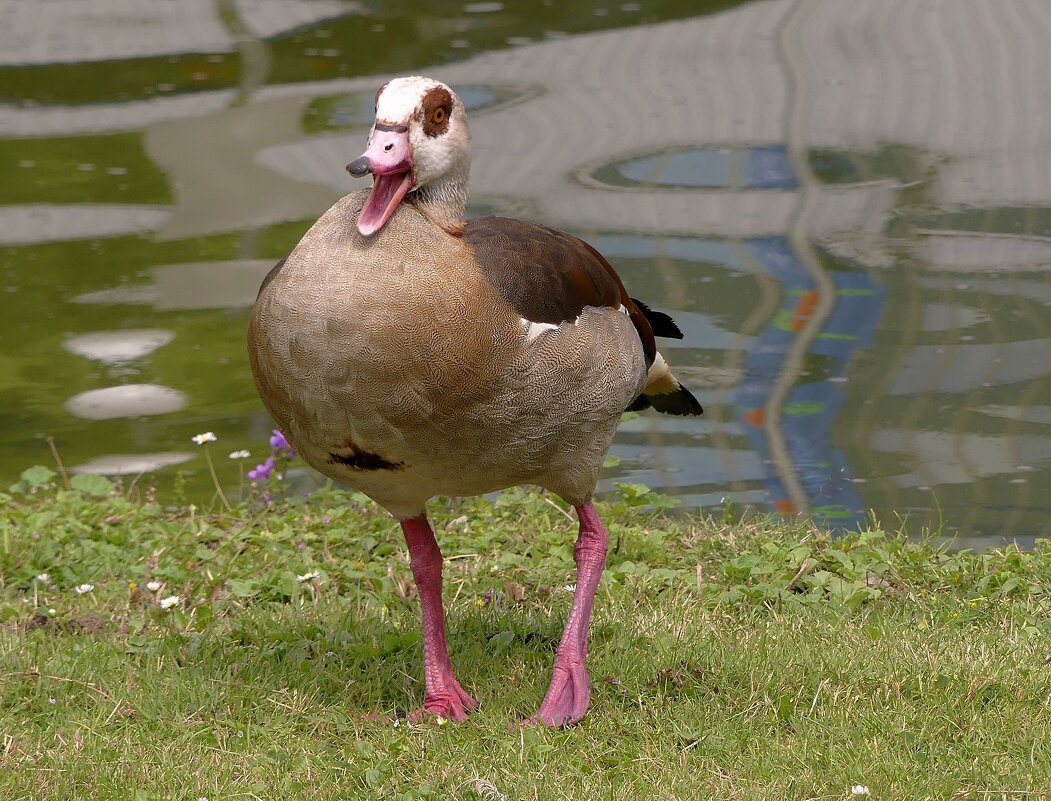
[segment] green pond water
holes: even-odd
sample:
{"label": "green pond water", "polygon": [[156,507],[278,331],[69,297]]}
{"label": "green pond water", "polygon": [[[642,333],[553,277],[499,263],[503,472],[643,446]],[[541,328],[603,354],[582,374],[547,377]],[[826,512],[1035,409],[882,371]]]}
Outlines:
{"label": "green pond water", "polygon": [[1051,104],[1046,103],[1051,7],[1041,0],[940,4],[896,0],[721,2],[377,2],[226,0],[143,5],[135,16],[120,2],[57,0],[8,7],[0,52],[0,487],[32,464],[52,464],[51,436],[68,470],[118,475],[170,497],[180,474],[190,495],[207,502],[213,490],[195,433],[216,432],[210,452],[227,491],[237,493],[243,471],[266,457],[270,423],[256,395],[245,355],[244,328],[260,279],[337,197],[362,186],[343,170],[364,148],[375,90],[391,75],[425,73],[451,82],[469,108],[475,152],[470,213],[506,213],[567,229],[593,242],[616,266],[632,294],[673,315],[687,336],[661,349],[707,410],[699,421],[642,415],[623,424],[600,490],[617,481],[644,483],[678,495],[686,507],[735,506],[811,516],[824,526],[855,526],[875,515],[884,525],[937,530],[978,546],[1051,535]]}

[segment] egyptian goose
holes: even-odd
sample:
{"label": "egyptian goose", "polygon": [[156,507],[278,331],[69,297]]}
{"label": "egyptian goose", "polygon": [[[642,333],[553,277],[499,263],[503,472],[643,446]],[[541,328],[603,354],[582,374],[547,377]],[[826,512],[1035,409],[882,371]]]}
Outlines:
{"label": "egyptian goose", "polygon": [[446,646],[441,589],[442,556],[424,509],[431,497],[475,495],[523,484],[536,484],[564,498],[578,512],[579,534],[574,551],[578,578],[568,621],[554,662],[552,682],[532,721],[556,727],[580,721],[591,696],[585,662],[590,615],[607,550],[607,533],[591,500],[597,477],[623,411],[650,407],[670,414],[701,415],[701,405],[676,379],[655,346],[654,335],[683,337],[669,317],[631,299],[610,264],[586,242],[551,228],[499,217],[464,220],[470,159],[470,140],[464,106],[449,86],[420,76],[393,79],[376,93],[376,116],[365,153],[346,167],[353,176],[373,175],[373,187],[343,197],[316,222],[291,253],[264,280],[248,325],[249,358],[260,395],[278,425],[305,460],[326,476],[366,494],[400,520],[422,608],[425,702],[413,715],[460,720],[477,704],[455,679]]}

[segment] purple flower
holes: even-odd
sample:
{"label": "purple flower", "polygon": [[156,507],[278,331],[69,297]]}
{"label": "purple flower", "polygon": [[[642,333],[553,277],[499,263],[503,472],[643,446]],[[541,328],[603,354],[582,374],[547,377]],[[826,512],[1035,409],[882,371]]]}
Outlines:
{"label": "purple flower", "polygon": [[296,452],[288,442],[281,430],[273,429],[269,440],[269,444],[277,456],[286,456],[291,458],[296,456]]}
{"label": "purple flower", "polygon": [[254,469],[247,471],[247,477],[252,480],[264,480],[268,478],[275,467],[275,460],[273,456],[269,456],[264,463],[258,464]]}

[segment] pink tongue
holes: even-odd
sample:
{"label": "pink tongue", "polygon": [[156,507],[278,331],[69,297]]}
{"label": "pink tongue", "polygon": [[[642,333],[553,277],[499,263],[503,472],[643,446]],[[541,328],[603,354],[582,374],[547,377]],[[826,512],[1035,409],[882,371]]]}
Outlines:
{"label": "pink tongue", "polygon": [[412,187],[411,173],[409,171],[374,176],[373,187],[359,215],[357,226],[362,235],[368,236],[380,229],[393,214],[398,205]]}

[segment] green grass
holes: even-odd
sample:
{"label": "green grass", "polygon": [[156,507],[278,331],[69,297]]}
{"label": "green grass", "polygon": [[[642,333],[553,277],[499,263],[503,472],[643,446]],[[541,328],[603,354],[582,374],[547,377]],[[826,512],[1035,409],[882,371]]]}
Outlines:
{"label": "green grass", "polygon": [[[628,485],[601,507],[613,541],[591,635],[592,708],[582,725],[563,731],[521,729],[516,723],[539,705],[569,602],[575,525],[547,498],[531,492],[432,505],[432,522],[447,556],[446,591],[452,656],[461,681],[483,704],[466,724],[410,726],[393,720],[422,701],[416,600],[397,526],[354,494],[322,491],[306,499],[213,513],[129,499],[104,479],[77,477],[71,491],[54,487],[59,478],[38,467],[0,501],[0,793],[4,799],[392,798],[534,799],[589,798],[844,799],[856,783],[868,786],[874,799],[1046,798],[1051,786],[1051,670],[1048,665],[1050,548],[954,554],[875,530],[835,539],[804,526],[668,517],[648,510],[661,500],[643,488]],[[180,598],[170,611],[158,604],[167,595]]]}

